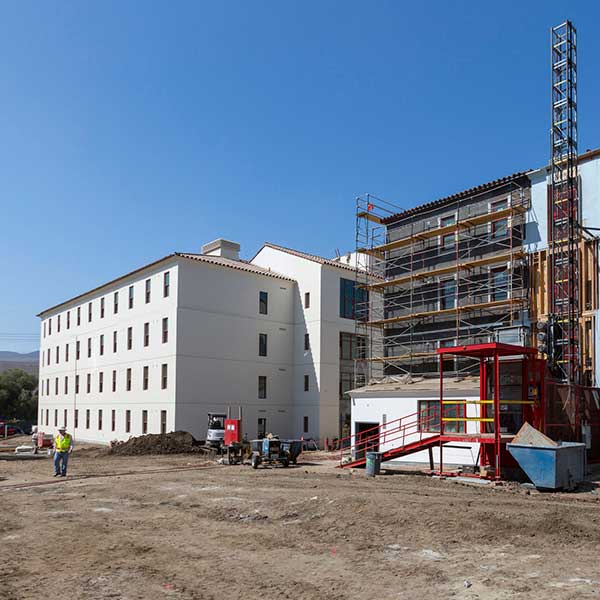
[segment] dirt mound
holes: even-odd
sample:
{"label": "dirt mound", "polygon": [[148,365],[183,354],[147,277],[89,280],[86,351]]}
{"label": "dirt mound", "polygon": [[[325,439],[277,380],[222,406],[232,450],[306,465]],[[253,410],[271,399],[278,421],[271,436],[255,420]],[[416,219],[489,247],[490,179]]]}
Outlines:
{"label": "dirt mound", "polygon": [[161,454],[176,454],[202,452],[203,450],[200,444],[190,433],[183,431],[177,431],[165,434],[149,434],[132,438],[123,442],[116,442],[110,449],[111,454],[126,456]]}

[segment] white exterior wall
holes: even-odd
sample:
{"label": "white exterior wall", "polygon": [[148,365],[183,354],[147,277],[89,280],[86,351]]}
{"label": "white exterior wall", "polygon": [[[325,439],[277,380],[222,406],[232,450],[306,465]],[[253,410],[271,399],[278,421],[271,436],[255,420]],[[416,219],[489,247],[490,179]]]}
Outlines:
{"label": "white exterior wall", "polygon": [[[407,422],[414,422],[418,411],[418,400],[434,400],[439,401],[439,393],[424,392],[420,395],[412,397],[401,397],[390,394],[372,395],[357,395],[361,392],[351,392],[352,400],[352,435],[356,435],[356,422],[362,422],[371,423],[382,426],[381,432],[385,431],[382,423],[387,423],[390,431],[397,425],[392,422],[402,417],[413,415]],[[449,447],[445,446],[443,452],[443,462],[447,465],[471,465],[476,463],[480,444],[467,442],[451,442]],[[394,435],[390,434],[391,441],[380,444],[380,451],[385,451],[435,435],[437,433],[425,434],[418,433],[416,428],[410,429],[412,433],[404,438],[404,444]],[[390,463],[420,463],[429,464],[429,450],[423,450],[390,461]],[[444,399],[479,400],[479,395],[474,395],[472,391],[463,393],[444,393]],[[478,404],[466,404],[466,417],[479,417],[479,412]],[[478,433],[480,422],[475,421],[466,423],[467,433]],[[433,447],[434,460],[439,463],[439,447]]]}
{"label": "white exterior wall", "polygon": [[[56,431],[54,411],[57,411],[57,425],[64,424],[64,410],[67,409],[67,428],[78,440],[109,443],[113,439],[125,439],[142,433],[142,410],[148,410],[148,433],[160,432],[161,410],[167,410],[167,431],[173,430],[175,422],[175,357],[177,318],[177,292],[178,268],[175,259],[139,272],[103,289],[44,314],[41,325],[40,385],[44,394],[39,397],[38,423],[44,431]],[[170,272],[170,291],[168,298],[163,298],[163,275],[166,270]],[[168,364],[167,390],[161,389],[161,364]],[[143,366],[149,366],[149,390],[142,390]],[[168,317],[168,343],[162,343],[162,320]],[[149,346],[145,348],[143,338],[145,322],[150,322]],[[133,342],[131,351],[127,349],[127,327],[133,327]],[[145,303],[145,282],[151,279],[151,301]],[[132,369],[132,390],[126,391],[126,375],[128,367]],[[129,285],[134,285],[134,302],[132,310],[128,308]],[[131,431],[125,431],[125,410],[131,410]],[[113,295],[117,290],[119,294],[118,313],[113,311]],[[105,297],[105,316],[100,318],[100,299]],[[112,370],[117,372],[116,392],[112,391]],[[116,426],[113,432],[111,425],[111,412],[116,409]],[[117,331],[117,353],[113,352],[113,334]],[[98,427],[98,409],[102,409],[102,431]],[[100,355],[100,335],[104,335],[104,354]],[[99,391],[99,372],[103,373],[103,392]],[[92,302],[92,321],[88,321],[88,305]],[[74,410],[78,410],[78,427],[74,428]],[[86,410],[90,410],[90,428],[86,427]],[[77,307],[81,307],[81,323],[77,325]],[[92,340],[92,355],[88,358],[88,339]],[[91,392],[87,392],[87,375],[91,375]],[[64,392],[64,378],[68,377],[68,393]],[[76,342],[80,341],[80,358],[76,354]],[[79,378],[79,394],[75,392],[77,374]],[[62,319],[60,333],[57,326],[59,313]],[[70,311],[70,328],[67,329],[67,311]],[[67,344],[69,348],[69,362],[65,361]],[[57,345],[59,349],[59,363],[55,362]],[[55,393],[55,378],[58,378],[58,394]],[[52,334],[48,333],[50,319],[52,319]],[[46,394],[46,380],[49,380],[49,395]],[[51,357],[49,365],[46,358],[49,348]],[[50,424],[46,425],[46,409]],[[47,336],[43,336],[45,323]]]}
{"label": "white exterior wall", "polygon": [[[208,412],[226,412],[230,406],[234,417],[237,413],[237,407],[242,406],[243,432],[251,439],[257,436],[258,418],[267,418],[267,431],[285,437],[291,437],[297,433],[293,420],[291,391],[293,372],[292,349],[294,336],[293,321],[294,298],[297,293],[295,282],[283,279],[225,268],[190,260],[183,260],[180,264],[177,344],[177,400],[176,427],[190,432],[199,439],[205,439]],[[259,314],[259,291],[268,292],[268,315]],[[258,376],[267,376],[267,399],[258,399]],[[267,357],[259,357],[259,333],[267,333]]]}

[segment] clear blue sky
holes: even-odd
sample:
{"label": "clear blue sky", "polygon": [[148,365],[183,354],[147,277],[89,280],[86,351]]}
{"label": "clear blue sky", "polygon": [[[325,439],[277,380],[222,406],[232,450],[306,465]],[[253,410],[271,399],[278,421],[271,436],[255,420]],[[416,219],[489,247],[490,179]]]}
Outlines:
{"label": "clear blue sky", "polygon": [[329,256],[354,246],[354,196],[368,191],[403,206],[412,206],[520,170],[544,164],[549,153],[549,28],[567,18],[573,19],[579,35],[580,150],[600,146],[600,126],[594,106],[600,106],[600,4],[592,2],[569,2],[569,14],[564,13],[565,2],[376,2],[326,1],[30,2],[21,0],[1,3],[1,164],[3,284],[0,288],[0,349],[26,351],[37,348],[37,312],[173,251],[199,251],[202,244],[220,236],[240,242],[246,259],[266,240]]}

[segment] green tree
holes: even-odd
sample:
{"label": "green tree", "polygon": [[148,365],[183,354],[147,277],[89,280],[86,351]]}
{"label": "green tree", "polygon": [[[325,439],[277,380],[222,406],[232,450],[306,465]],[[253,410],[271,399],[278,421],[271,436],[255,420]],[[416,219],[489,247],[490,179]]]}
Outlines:
{"label": "green tree", "polygon": [[0,374],[0,416],[9,419],[20,419],[30,421],[34,421],[37,413],[38,391],[38,377],[28,373],[21,369],[10,369]]}

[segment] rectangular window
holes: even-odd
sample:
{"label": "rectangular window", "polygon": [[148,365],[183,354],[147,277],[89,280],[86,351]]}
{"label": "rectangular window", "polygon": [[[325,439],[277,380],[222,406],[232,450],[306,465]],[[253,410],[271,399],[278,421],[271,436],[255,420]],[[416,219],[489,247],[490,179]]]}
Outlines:
{"label": "rectangular window", "polygon": [[70,329],[70,311],[67,311],[66,316],[66,325],[67,329]]}
{"label": "rectangular window", "polygon": [[75,409],[74,414],[74,428],[78,428],[78,409]]}
{"label": "rectangular window", "polygon": [[112,373],[112,392],[116,392],[117,370],[113,370]]}
{"label": "rectangular window", "polygon": [[161,410],[161,420],[160,431],[162,435],[166,434],[167,430],[167,411],[165,410]]}
{"label": "rectangular window", "polygon": [[92,302],[89,302],[88,305],[88,322],[91,322],[92,320]]}
{"label": "rectangular window", "polygon": [[[440,404],[439,400],[418,400],[418,423],[419,431],[436,433],[440,431]],[[448,419],[465,418],[465,404],[452,404],[444,405],[444,418]],[[444,422],[444,433],[463,433],[466,431],[465,426],[465,421],[457,421],[452,420]]]}
{"label": "rectangular window", "polygon": [[448,279],[440,282],[440,309],[452,309],[456,308],[456,284],[454,279]]}
{"label": "rectangular window", "polygon": [[111,411],[111,431],[113,431],[114,433],[116,426],[116,411],[117,410],[113,409]]}
{"label": "rectangular window", "polygon": [[131,430],[131,411],[126,409],[125,414],[125,430],[128,434]]}
{"label": "rectangular window", "polygon": [[[441,236],[440,244],[440,248],[444,250],[449,250],[455,248],[455,232],[453,231],[452,233],[448,233]],[[455,215],[451,215],[440,218],[440,226],[441,228],[450,226],[455,225],[456,221]]]}
{"label": "rectangular window", "polygon": [[144,323],[144,347],[147,347],[149,344],[149,322],[145,322],[147,323]]}
{"label": "rectangular window", "polygon": [[46,409],[46,425],[49,425],[49,409]]}
{"label": "rectangular window", "polygon": [[128,368],[126,372],[126,389],[127,391],[131,391],[132,377],[132,369]]}
{"label": "rectangular window", "polygon": [[113,313],[116,314],[118,313],[119,299],[119,293],[118,291],[113,293]]}
{"label": "rectangular window", "polygon": [[76,360],[79,360],[80,358],[80,342],[78,339],[76,342]]}
{"label": "rectangular window", "polygon": [[[491,222],[491,235],[493,239],[502,238],[508,236],[508,218],[504,218],[499,220]],[[508,207],[508,202],[506,199],[491,203],[490,208],[492,213],[504,210]]]}
{"label": "rectangular window", "polygon": [[61,315],[58,315],[57,318],[57,333],[61,332],[60,331],[61,323]]}
{"label": "rectangular window", "polygon": [[309,333],[305,333],[304,336],[304,350],[306,351],[310,350],[310,340]]}
{"label": "rectangular window", "polygon": [[113,334],[113,353],[116,353],[118,348],[118,342],[117,331],[114,331]]}
{"label": "rectangular window", "polygon": [[104,318],[105,314],[105,299],[103,296],[100,300],[100,318]]}
{"label": "rectangular window", "polygon": [[103,391],[103,372],[99,372],[99,376],[98,383],[99,393],[102,393]]}
{"label": "rectangular window", "polygon": [[502,301],[508,299],[508,271],[503,267],[496,269],[492,269],[490,272],[490,284],[492,301]]}
{"label": "rectangular window", "polygon": [[55,379],[55,395],[58,395],[59,391],[59,380],[57,376]]}
{"label": "rectangular window", "polygon": [[47,378],[46,383],[46,394],[47,396],[51,393],[49,391],[50,380],[51,379]]}
{"label": "rectangular window", "polygon": [[98,430],[102,430],[102,409],[99,409],[98,412]]}
{"label": "rectangular window", "polygon": [[264,314],[264,315],[268,314],[268,293],[260,290],[259,295],[259,314]]}
{"label": "rectangular window", "polygon": [[79,387],[80,377],[77,373],[77,375],[75,375],[75,393],[78,394],[79,394]]}
{"label": "rectangular window", "polygon": [[310,308],[310,292],[306,292],[304,295],[304,308],[306,309]]}
{"label": "rectangular window", "polygon": [[86,429],[89,429],[90,427],[90,409],[86,409]]}
{"label": "rectangular window", "polygon": [[309,418],[308,416],[304,416],[303,419],[303,431],[304,433],[308,433],[309,431]]}
{"label": "rectangular window", "polygon": [[80,326],[81,322],[81,307],[77,307],[77,326]]}
{"label": "rectangular window", "polygon": [[267,377],[265,376],[258,376],[258,398],[261,399],[266,399],[267,397]]}
{"label": "rectangular window", "polygon": [[50,365],[51,351],[49,347],[47,350],[47,365]]}
{"label": "rectangular window", "polygon": [[59,364],[59,346],[56,346],[55,351],[55,363],[58,364]]}
{"label": "rectangular window", "polygon": [[132,349],[132,327],[128,327],[127,332],[127,349],[130,350]]}
{"label": "rectangular window", "polygon": [[52,332],[52,318],[49,318],[48,323],[48,335],[50,336]]}
{"label": "rectangular window", "polygon": [[342,318],[362,320],[367,320],[368,316],[369,302],[369,296],[368,291],[361,287],[357,286],[355,281],[341,278],[340,281],[340,309],[339,316]]}
{"label": "rectangular window", "polygon": [[55,409],[54,412],[54,426],[57,427],[58,425],[58,409]]}
{"label": "rectangular window", "polygon": [[91,358],[92,354],[92,339],[90,338],[88,338],[87,350],[87,354],[88,358]]}
{"label": "rectangular window", "polygon": [[167,297],[169,296],[170,288],[170,274],[168,271],[164,273],[163,278],[163,297]]}
{"label": "rectangular window", "polygon": [[168,368],[167,364],[162,364],[161,367],[161,389],[167,389],[167,384]]}
{"label": "rectangular window", "polygon": [[65,362],[68,362],[69,360],[69,344],[65,344]]}
{"label": "rectangular window", "polygon": [[68,376],[65,376],[64,379],[64,393],[65,395],[68,394]]}
{"label": "rectangular window", "polygon": [[148,430],[148,411],[146,410],[142,410],[142,434],[147,434]]}
{"label": "rectangular window", "polygon": [[86,383],[86,393],[90,393],[91,391],[91,373],[89,373],[87,374]]}
{"label": "rectangular window", "polygon": [[162,343],[167,343],[168,341],[168,318],[166,317],[162,319]]}
{"label": "rectangular window", "polygon": [[151,299],[151,279],[147,279],[145,282],[145,303],[150,303]]}
{"label": "rectangular window", "polygon": [[257,429],[257,437],[260,439],[264,438],[266,434],[267,429],[266,428],[266,418],[258,418]]}
{"label": "rectangular window", "polygon": [[133,286],[129,286],[128,297],[128,301],[129,309],[132,309],[134,305],[134,286],[132,285]]}
{"label": "rectangular window", "polygon": [[259,356],[267,357],[267,334],[263,333],[259,333]]}
{"label": "rectangular window", "polygon": [[309,380],[309,375],[304,375],[304,391],[307,392],[309,391],[309,384],[310,378]]}
{"label": "rectangular window", "polygon": [[46,354],[43,350],[41,354],[42,360],[42,366],[45,366],[45,358]]}
{"label": "rectangular window", "polygon": [[143,390],[148,390],[149,382],[149,367],[144,365],[143,370]]}
{"label": "rectangular window", "polygon": [[104,353],[104,336],[102,333],[99,338],[99,350],[101,357]]}
{"label": "rectangular window", "polygon": [[66,427],[68,427],[68,410],[66,409],[64,409],[63,414],[63,425]]}

